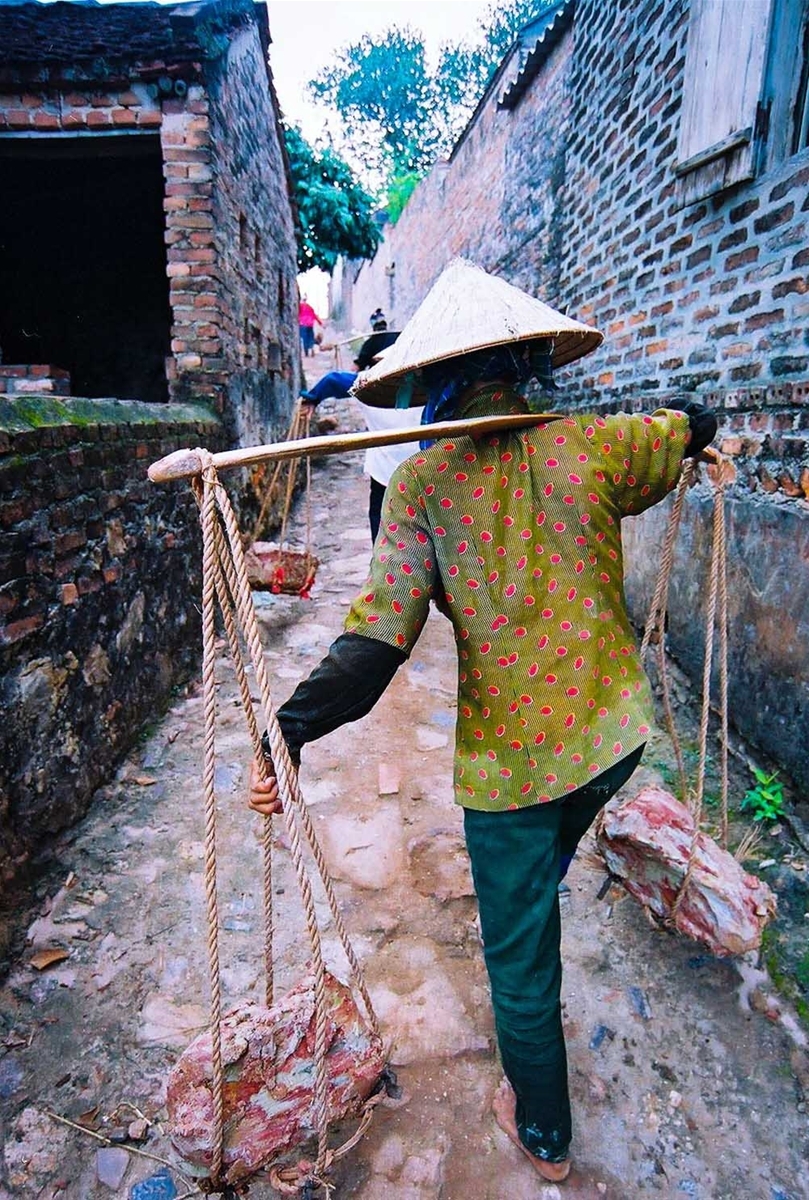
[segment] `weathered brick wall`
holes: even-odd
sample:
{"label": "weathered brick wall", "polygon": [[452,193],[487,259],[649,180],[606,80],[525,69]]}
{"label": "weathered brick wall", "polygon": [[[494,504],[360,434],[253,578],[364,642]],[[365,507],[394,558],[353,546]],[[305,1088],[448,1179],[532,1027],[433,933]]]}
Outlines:
{"label": "weathered brick wall", "polygon": [[571,62],[572,40],[569,36],[549,52],[542,71],[548,86],[530,88],[514,110],[499,109],[497,104],[506,81],[517,74],[517,56],[507,62],[476,118],[456,147],[450,163],[439,163],[417,188],[396,225],[385,227],[385,239],[372,263],[363,264],[355,283],[356,265],[350,263],[340,299],[347,324],[364,329],[368,315],[380,303],[395,326],[401,328],[448,261],[456,255],[464,256],[552,303],[559,295],[561,266],[560,191],[565,179],[565,131],[569,104],[564,83]]}
{"label": "weathered brick wall", "polygon": [[[729,608],[729,693],[731,720],[734,726],[792,776],[797,785],[809,790],[809,761],[805,733],[809,712],[809,413],[809,383],[784,383],[764,388],[723,389],[700,395],[716,414],[720,426],[715,445],[732,461],[736,479],[725,488]],[[669,592],[668,643],[695,683],[701,684],[712,531],[714,492],[703,469],[699,484],[686,493]],[[645,623],[657,579],[671,500],[622,523],[628,608],[639,627]],[[594,412],[653,409],[658,402],[646,392],[591,401],[585,406]],[[719,695],[715,669],[713,696]]]}
{"label": "weathered brick wall", "polygon": [[237,443],[243,445],[272,440],[286,431],[292,406],[300,390],[300,353],[297,314],[296,244],[276,108],[257,31],[252,25],[233,38],[226,58],[213,68],[208,81],[211,163],[215,183],[212,208],[216,245],[216,267],[222,301],[218,317],[221,349],[228,371],[222,381],[227,399],[227,422]]}
{"label": "weathered brick wall", "polygon": [[675,174],[689,8],[687,0],[606,5],[580,0],[575,17],[576,50],[570,77],[571,115],[563,212],[564,280],[560,295],[570,312],[603,328],[607,341],[575,374],[580,394],[587,397],[595,386],[614,396],[639,387],[650,392],[711,389],[805,377],[809,371],[806,326],[809,315],[807,229],[809,150],[768,167],[762,175],[699,203],[682,206]]}
{"label": "weathered brick wall", "polygon": [[200,443],[220,449],[223,435],[219,421],[205,408],[115,402],[24,398],[0,401],[0,705],[4,714],[0,736],[0,877],[5,880],[23,863],[32,847],[82,814],[94,789],[106,780],[136,738],[141,727],[168,701],[172,687],[195,668],[199,655],[200,540],[196,506],[187,485],[155,486],[145,478],[148,463],[181,446]]}
{"label": "weathered brick wall", "polygon": [[117,87],[104,91],[95,88],[83,90],[79,87],[48,90],[33,85],[16,93],[8,92],[0,95],[0,132],[32,133],[81,132],[96,131],[108,133],[113,130],[136,129],[160,129],[162,119],[159,101],[151,96],[146,84],[134,83],[124,88]]}
{"label": "weathered brick wall", "polygon": [[229,439],[241,445],[270,440],[287,430],[292,405],[300,389],[300,355],[297,323],[296,244],[277,110],[257,19],[246,20],[232,33],[224,54],[203,63],[200,78],[118,83],[105,88],[77,81],[67,85],[56,71],[53,83],[0,94],[0,135],[99,134],[159,134],[163,166],[167,288],[171,307],[171,354],[166,363],[170,399],[179,403],[208,400],[224,417]]}
{"label": "weathered brick wall", "polygon": [[49,364],[0,365],[0,394],[12,395],[19,394],[48,394],[66,396],[70,394],[70,375],[68,371]]}

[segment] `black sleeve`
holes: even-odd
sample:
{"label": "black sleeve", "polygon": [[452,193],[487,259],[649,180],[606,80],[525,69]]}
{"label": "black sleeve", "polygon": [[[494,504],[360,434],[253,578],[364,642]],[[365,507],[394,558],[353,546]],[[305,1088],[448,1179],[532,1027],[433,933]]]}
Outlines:
{"label": "black sleeve", "polygon": [[[304,681],[300,683],[291,697],[278,711],[278,720],[293,761],[297,766],[303,745],[367,714],[381,696],[407,656],[402,650],[379,640],[355,634],[342,634],[335,640],[326,656]],[[269,742],[265,733],[263,743],[265,753],[269,753]]]}
{"label": "black sleeve", "polygon": [[691,439],[683,457],[693,457],[708,446],[715,436],[717,431],[717,421],[714,413],[695,401],[689,401],[680,406],[680,410],[688,416],[691,434]]}
{"label": "black sleeve", "polygon": [[359,350],[355,360],[355,364],[359,371],[363,371],[372,363],[374,355],[380,347],[380,339],[378,335],[372,334],[362,345]]}

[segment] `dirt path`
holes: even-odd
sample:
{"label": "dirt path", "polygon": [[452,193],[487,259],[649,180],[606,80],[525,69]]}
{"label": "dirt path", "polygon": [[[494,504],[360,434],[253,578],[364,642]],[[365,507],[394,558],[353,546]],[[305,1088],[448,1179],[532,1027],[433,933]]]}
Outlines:
{"label": "dirt path", "polygon": [[[336,1196],[365,1200],[526,1200],[530,1197],[696,1197],[702,1200],[797,1200],[808,1195],[809,1132],[784,1029],[742,1004],[737,971],[688,943],[652,929],[635,903],[612,895],[597,900],[604,873],[585,853],[573,867],[563,903],[566,1019],[574,1106],[576,1175],[561,1188],[542,1184],[490,1118],[489,1107],[499,1074],[459,812],[450,801],[455,679],[449,627],[433,615],[413,656],[371,716],[307,749],[301,783],[328,858],[345,919],[366,969],[405,1097],[378,1110],[367,1138],[335,1172]],[[52,1111],[119,1139],[141,1112],[150,1123],[146,1141],[128,1143],[160,1157],[173,1158],[162,1124],[166,1072],[180,1049],[207,1020],[200,772],[203,705],[192,691],[160,723],[59,850],[68,887],[56,897],[38,932],[44,944],[63,943],[70,957],[40,972],[20,962],[0,994],[0,1097],[6,1118],[0,1195],[48,1200],[167,1200],[185,1194],[181,1180],[152,1160],[100,1149],[88,1135],[52,1121]],[[313,506],[316,550],[323,563],[311,602],[263,596],[259,610],[276,697],[283,700],[339,631],[348,604],[364,578],[368,558],[367,485],[357,460],[333,460],[315,471]],[[222,662],[218,777],[226,1002],[260,995],[259,821],[243,805],[248,743],[234,685]],[[282,848],[276,880],[280,987],[295,978],[305,945],[293,879]],[[249,1192],[254,1200],[270,1200],[272,1189],[258,1181]]]}

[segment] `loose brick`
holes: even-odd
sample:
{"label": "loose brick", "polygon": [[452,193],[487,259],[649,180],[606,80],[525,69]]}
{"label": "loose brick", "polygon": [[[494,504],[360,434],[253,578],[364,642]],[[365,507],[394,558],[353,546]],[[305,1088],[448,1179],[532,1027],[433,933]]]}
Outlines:
{"label": "loose brick", "polygon": [[809,167],[804,167],[788,178],[775,186],[770,193],[769,200],[773,202],[779,201],[791,191],[797,188],[803,188],[809,181]]}
{"label": "loose brick", "polygon": [[799,276],[792,279],[780,282],[774,285],[772,291],[773,299],[778,299],[790,294],[802,294],[806,293],[809,287],[809,282],[805,276]]}
{"label": "loose brick", "polygon": [[720,240],[717,248],[720,253],[735,246],[742,244],[748,240],[748,234],[745,228],[741,227],[732,231]]}
{"label": "loose brick", "polygon": [[4,629],[0,630],[0,643],[7,645],[12,645],[22,640],[42,627],[44,623],[44,616],[40,614],[30,616],[8,624]]}
{"label": "loose brick", "polygon": [[753,224],[754,232],[757,234],[768,232],[786,223],[791,220],[794,214],[794,203],[791,201],[781,207],[763,215],[755,220]]}
{"label": "loose brick", "polygon": [[759,254],[759,250],[758,246],[749,246],[743,250],[729,255],[725,261],[725,270],[729,272],[737,269],[749,263],[757,261]]}
{"label": "loose brick", "polygon": [[760,201],[757,197],[753,197],[744,201],[730,209],[728,216],[731,223],[735,224],[747,218],[757,211],[760,205]]}
{"label": "loose brick", "polygon": [[806,372],[809,367],[809,358],[805,356],[780,356],[772,359],[770,366],[771,373],[776,377],[789,374],[798,374]]}
{"label": "loose brick", "polygon": [[746,333],[767,327],[773,324],[782,323],[784,316],[784,309],[779,309],[766,312],[759,312],[747,318],[744,323],[743,330]]}
{"label": "loose brick", "polygon": [[33,124],[35,129],[46,130],[56,130],[60,128],[60,124],[59,117],[54,113],[43,111],[36,111],[33,117]]}
{"label": "loose brick", "polygon": [[727,309],[731,313],[735,313],[742,312],[758,304],[761,297],[760,291],[754,291],[754,292],[743,294],[735,297]]}

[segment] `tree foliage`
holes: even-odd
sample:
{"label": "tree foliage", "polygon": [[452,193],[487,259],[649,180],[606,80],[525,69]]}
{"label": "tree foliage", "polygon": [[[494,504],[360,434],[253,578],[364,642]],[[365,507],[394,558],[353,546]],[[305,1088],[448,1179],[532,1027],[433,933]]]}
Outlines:
{"label": "tree foliage", "polygon": [[395,182],[423,175],[439,157],[447,155],[469,119],[490,80],[521,28],[550,8],[555,8],[559,0],[508,0],[503,4],[491,4],[484,17],[479,19],[476,39],[443,46],[435,68],[429,66],[423,36],[409,28],[392,28],[376,39],[368,35],[339,52],[334,64],[320,72],[309,86],[313,96],[337,109],[351,154],[384,181],[386,190],[398,191]]}
{"label": "tree foliage", "polygon": [[373,256],[379,242],[379,229],[374,219],[375,202],[370,194],[362,187],[348,164],[331,149],[316,150],[303,137],[298,129],[288,126],[284,131],[294,195],[299,215],[298,240],[298,265],[300,272],[316,266],[330,273],[340,254],[349,258],[368,258]]}
{"label": "tree foliage", "polygon": [[340,52],[334,65],[322,71],[309,85],[314,96],[334,106],[339,112],[348,142],[355,156],[390,177],[427,169],[434,157],[437,139],[434,116],[437,99],[434,80],[428,69],[422,36],[409,29],[393,28],[376,40],[369,35]]}
{"label": "tree foliage", "polygon": [[388,219],[392,224],[396,223],[421,177],[417,171],[409,171],[404,174],[393,177],[388,184],[385,202],[385,207]]}

